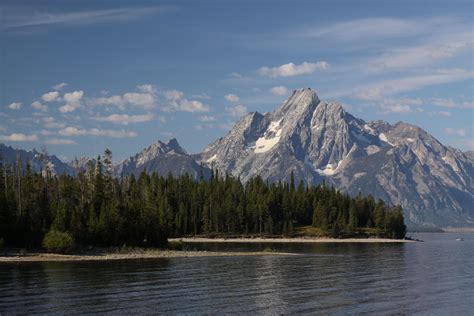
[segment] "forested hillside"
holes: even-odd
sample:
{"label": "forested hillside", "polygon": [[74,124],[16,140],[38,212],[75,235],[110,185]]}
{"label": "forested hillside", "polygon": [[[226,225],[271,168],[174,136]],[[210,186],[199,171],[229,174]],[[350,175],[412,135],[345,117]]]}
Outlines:
{"label": "forested hillside", "polygon": [[142,172],[138,178],[132,175],[120,179],[113,177],[112,153],[107,149],[102,160],[99,156],[95,165],[90,161],[85,171],[77,170],[76,177],[65,175],[56,176],[47,171],[35,174],[29,166],[0,164],[0,237],[8,246],[23,247],[39,247],[47,233],[60,233],[64,236],[70,237],[76,246],[164,246],[169,236],[204,235],[292,235],[297,227],[312,225],[333,237],[346,236],[357,233],[361,229],[372,228],[378,235],[393,238],[402,238],[406,234],[401,207],[389,207],[382,201],[377,202],[371,197],[351,197],[327,186],[307,187],[302,182],[295,186],[293,179],[288,183],[267,183],[257,176],[243,185],[239,179],[213,172],[209,180],[202,178],[196,180],[188,175],[177,177]]}

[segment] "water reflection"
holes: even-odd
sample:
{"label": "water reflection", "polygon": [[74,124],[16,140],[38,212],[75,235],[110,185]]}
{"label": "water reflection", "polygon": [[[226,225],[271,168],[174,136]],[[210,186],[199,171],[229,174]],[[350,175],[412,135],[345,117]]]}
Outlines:
{"label": "water reflection", "polygon": [[[302,254],[285,256],[206,257],[126,261],[24,264],[0,264],[0,313],[97,313],[101,312],[144,313],[257,313],[283,314],[298,313],[398,313],[407,314],[418,313],[467,314],[474,307],[474,268],[472,260],[474,256],[474,238],[466,237],[463,243],[450,242],[437,236],[431,242],[408,244],[276,244],[269,245],[275,250]],[[193,246],[220,251],[264,250],[269,244],[234,244],[226,245],[214,243]]]}

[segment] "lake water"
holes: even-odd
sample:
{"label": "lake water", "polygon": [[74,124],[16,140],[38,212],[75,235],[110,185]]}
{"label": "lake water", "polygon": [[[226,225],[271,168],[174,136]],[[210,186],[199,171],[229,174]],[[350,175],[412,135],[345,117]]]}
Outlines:
{"label": "lake water", "polygon": [[[0,313],[157,313],[250,313],[273,314],[304,313],[343,314],[347,313],[404,314],[474,314],[474,234],[411,234],[412,237],[423,239],[424,243],[394,244],[307,244],[270,245],[273,249],[301,253],[297,256],[267,256],[176,258],[130,261],[96,262],[0,264]],[[221,250],[228,246],[212,244],[204,247]],[[248,249],[269,246],[252,244]],[[454,241],[459,236],[463,238],[463,242]],[[243,245],[232,245],[234,251]]]}

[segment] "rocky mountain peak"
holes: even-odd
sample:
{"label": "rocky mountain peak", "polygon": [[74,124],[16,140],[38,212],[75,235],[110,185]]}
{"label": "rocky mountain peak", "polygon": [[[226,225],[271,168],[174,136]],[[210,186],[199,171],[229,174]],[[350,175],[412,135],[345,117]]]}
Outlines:
{"label": "rocky mountain peak", "polygon": [[290,97],[279,107],[273,115],[273,120],[277,120],[281,119],[286,116],[290,116],[299,115],[307,111],[312,112],[315,110],[320,101],[315,91],[310,88],[305,88],[303,89],[294,90]]}
{"label": "rocky mountain peak", "polygon": [[169,150],[172,150],[177,153],[182,154],[187,154],[187,152],[181,147],[176,138],[171,138],[166,144]]}
{"label": "rocky mountain peak", "polygon": [[346,114],[346,113],[343,108],[342,105],[336,102],[332,101],[331,102],[321,101],[315,111],[313,116],[313,120],[316,119],[320,121],[337,121],[344,118]]}
{"label": "rocky mountain peak", "polygon": [[340,103],[333,101],[320,101],[314,90],[308,88],[295,90],[273,114],[250,113],[243,117],[225,137],[219,139],[206,148],[198,159],[207,165],[241,178],[244,182],[257,175],[269,181],[289,180],[291,176],[310,184],[319,184],[324,181],[355,196],[360,192],[384,199],[388,204],[401,204],[405,210],[409,223],[419,225],[463,225],[474,222],[474,215],[472,211],[474,172],[472,153],[466,153],[446,147],[420,127],[402,122],[392,124],[382,121],[365,122],[345,111]]}

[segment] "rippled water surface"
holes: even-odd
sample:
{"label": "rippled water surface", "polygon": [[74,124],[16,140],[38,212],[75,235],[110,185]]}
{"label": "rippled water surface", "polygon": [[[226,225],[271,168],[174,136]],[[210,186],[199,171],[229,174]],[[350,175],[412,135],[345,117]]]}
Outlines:
{"label": "rippled water surface", "polygon": [[[413,237],[424,239],[425,243],[395,244],[304,244],[271,245],[274,249],[302,254],[287,256],[204,257],[105,262],[41,263],[0,264],[0,313],[95,313],[100,312],[119,313],[207,313],[233,312],[238,313],[346,313],[461,314],[472,315],[474,308],[474,234],[412,234]],[[265,248],[269,245],[208,245],[200,246],[208,249],[233,250]],[[463,238],[463,242],[454,241],[459,236]]]}

